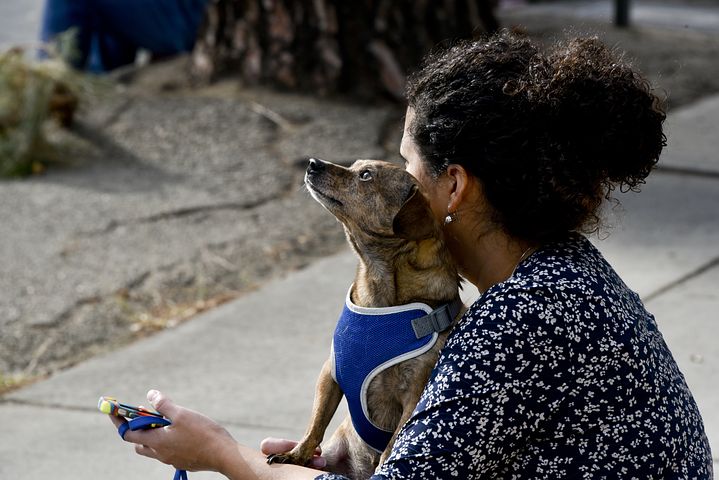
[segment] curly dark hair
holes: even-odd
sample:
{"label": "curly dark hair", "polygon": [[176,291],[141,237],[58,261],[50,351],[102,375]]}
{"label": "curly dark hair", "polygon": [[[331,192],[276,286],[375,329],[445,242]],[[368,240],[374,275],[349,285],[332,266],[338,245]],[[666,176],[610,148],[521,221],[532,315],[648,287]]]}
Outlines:
{"label": "curly dark hair", "polygon": [[666,140],[661,126],[666,117],[662,101],[655,95],[646,79],[596,38],[582,38],[556,45],[545,54],[528,39],[504,31],[486,41],[463,42],[428,56],[420,70],[409,78],[407,94],[409,106],[414,110],[414,119],[409,129],[423,159],[435,175],[442,174],[449,164],[460,164],[479,179],[493,211],[495,221],[513,236],[540,243],[562,237],[571,231],[592,232],[600,227],[599,208],[604,198],[610,198],[615,187],[637,190],[655,165]]}

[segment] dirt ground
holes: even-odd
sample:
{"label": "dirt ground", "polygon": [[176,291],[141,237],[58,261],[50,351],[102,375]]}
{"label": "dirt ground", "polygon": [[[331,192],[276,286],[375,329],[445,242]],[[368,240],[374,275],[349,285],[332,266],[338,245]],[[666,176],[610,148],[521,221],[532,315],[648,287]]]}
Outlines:
{"label": "dirt ground", "polygon": [[[324,99],[243,88],[232,79],[198,90],[177,88],[178,66],[169,64],[146,67],[125,87],[85,112],[73,134],[80,146],[70,167],[49,170],[43,177],[6,183],[0,191],[0,213],[6,220],[0,230],[0,249],[9,257],[0,287],[0,392],[159,330],[172,327],[198,313],[251,290],[265,282],[343,248],[344,239],[340,226],[302,191],[301,184],[306,157],[314,155],[345,163],[361,157],[397,160],[403,107],[395,104],[366,105],[347,99]],[[577,34],[596,33],[608,43],[622,49],[661,91],[665,91],[672,110],[719,91],[719,35],[678,29],[644,27],[620,30],[602,23],[583,22],[579,27],[567,18],[509,13],[502,16],[503,24],[516,26],[543,43]]]}

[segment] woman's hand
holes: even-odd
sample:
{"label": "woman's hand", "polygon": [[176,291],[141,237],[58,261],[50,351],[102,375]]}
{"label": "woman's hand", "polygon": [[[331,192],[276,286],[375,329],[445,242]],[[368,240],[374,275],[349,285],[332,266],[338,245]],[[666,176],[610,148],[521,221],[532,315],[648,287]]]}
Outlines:
{"label": "woman's hand", "polygon": [[[172,422],[170,426],[146,430],[127,431],[124,438],[128,442],[135,443],[135,449],[138,454],[159,460],[164,463],[173,465],[177,469],[195,471],[200,470],[221,471],[224,459],[236,448],[236,442],[225,429],[209,418],[201,414],[174,404],[169,398],[155,390],[150,390],[146,396],[152,407]],[[125,422],[122,418],[110,416],[116,427]]]}
{"label": "woman's hand", "polygon": [[[275,454],[279,454],[287,452],[296,446],[298,443],[297,441],[268,437],[263,440],[260,447],[263,454],[268,455]],[[314,468],[321,469],[327,466],[327,460],[321,456],[321,450],[319,446],[315,451],[315,455],[311,460],[308,466]]]}

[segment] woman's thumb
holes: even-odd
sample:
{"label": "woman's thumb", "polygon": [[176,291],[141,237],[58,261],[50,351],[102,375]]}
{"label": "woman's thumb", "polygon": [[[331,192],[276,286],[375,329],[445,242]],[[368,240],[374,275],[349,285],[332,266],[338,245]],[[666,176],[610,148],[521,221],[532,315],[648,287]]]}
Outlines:
{"label": "woman's thumb", "polygon": [[156,411],[160,413],[164,416],[168,418],[172,419],[177,409],[177,407],[170,398],[166,396],[159,391],[153,389],[148,391],[147,398],[150,403]]}

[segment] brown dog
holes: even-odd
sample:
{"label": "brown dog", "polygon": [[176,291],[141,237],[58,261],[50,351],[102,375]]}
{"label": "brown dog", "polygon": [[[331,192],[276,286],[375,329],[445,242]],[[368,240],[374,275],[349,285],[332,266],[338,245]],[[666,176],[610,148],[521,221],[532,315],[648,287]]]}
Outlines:
{"label": "brown dog", "polygon": [[[311,158],[304,181],[312,196],[343,224],[348,240],[361,261],[333,342],[333,350],[318,379],[310,425],[300,443],[288,453],[268,457],[268,463],[307,464],[322,440],[326,429],[345,393],[352,416],[345,419],[323,450],[329,470],[357,479],[370,477],[377,465],[387,459],[399,429],[411,416],[448,333],[462,307],[459,297],[459,276],[443,240],[440,227],[434,218],[416,180],[404,170],[387,162],[360,160],[348,168]],[[354,400],[344,389],[354,391],[360,382],[352,379],[356,359],[377,353],[383,341],[392,350],[405,341],[409,342],[412,355],[399,355],[371,371],[375,375],[361,376],[361,400]],[[363,338],[361,322],[380,323],[386,321],[374,313],[392,311],[386,322],[397,322],[389,328],[399,337]],[[407,320],[397,310],[422,304],[424,309],[410,327],[405,326]],[[336,365],[340,354],[350,357],[349,365]],[[375,429],[379,440],[364,432],[365,428]],[[360,347],[360,354],[354,356],[348,344]],[[339,330],[352,332],[350,338],[338,337]],[[362,317],[362,312],[371,313],[370,317]],[[343,321],[346,313],[352,318]]]}

